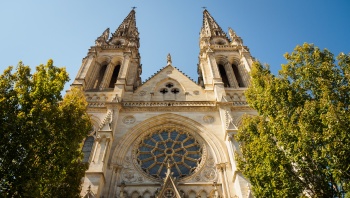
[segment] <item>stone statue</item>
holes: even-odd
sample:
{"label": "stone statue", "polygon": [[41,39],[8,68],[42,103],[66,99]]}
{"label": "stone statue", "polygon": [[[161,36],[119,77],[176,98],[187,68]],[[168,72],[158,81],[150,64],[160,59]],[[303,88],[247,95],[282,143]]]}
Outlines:
{"label": "stone statue", "polygon": [[119,197],[122,198],[126,198],[124,194],[125,183],[123,181],[120,186],[120,192]]}
{"label": "stone statue", "polygon": [[213,183],[214,189],[214,193],[213,198],[220,198],[220,197],[217,187],[217,182],[214,181]]}
{"label": "stone statue", "polygon": [[171,56],[170,53],[168,53],[167,58],[167,64],[170,65],[172,64]]}
{"label": "stone statue", "polygon": [[237,37],[236,33],[230,28],[229,29],[229,35],[232,41],[233,41],[235,37]]}

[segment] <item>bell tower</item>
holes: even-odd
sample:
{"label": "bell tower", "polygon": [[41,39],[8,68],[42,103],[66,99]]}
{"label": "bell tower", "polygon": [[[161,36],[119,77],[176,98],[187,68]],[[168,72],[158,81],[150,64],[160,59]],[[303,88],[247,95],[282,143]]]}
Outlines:
{"label": "bell tower", "polygon": [[89,197],[101,197],[102,192],[105,185],[107,175],[112,175],[107,162],[110,157],[111,150],[111,146],[115,138],[115,130],[120,113],[121,107],[120,102],[125,95],[132,94],[141,84],[141,69],[139,49],[139,33],[136,26],[135,13],[134,8],[110,37],[110,29],[108,28],[95,40],[95,45],[90,48],[87,55],[83,60],[79,71],[72,85],[77,86],[82,88],[89,103],[88,110],[94,127],[84,142],[83,151],[84,155],[83,162],[88,163],[89,167],[85,174],[82,187],[82,196]]}
{"label": "bell tower", "polygon": [[139,33],[136,26],[135,13],[134,8],[123,21],[110,38],[110,29],[108,28],[95,40],[95,45],[90,48],[87,56],[83,60],[82,65],[74,82],[73,81],[73,86],[82,86],[85,91],[96,91],[101,92],[114,90],[114,91],[120,98],[124,92],[131,92],[141,84],[141,79],[140,77],[142,70],[140,62],[139,46]]}
{"label": "bell tower", "polygon": [[[224,89],[239,89],[246,88],[249,83],[249,73],[252,62],[252,58],[247,47],[243,45],[243,40],[239,37],[236,34],[230,27],[229,30],[229,38],[227,35],[218,24],[206,9],[203,12],[203,22],[200,34],[200,49],[198,69],[198,76],[199,74],[198,83],[207,90]],[[217,100],[221,100],[222,94],[217,94]]]}
{"label": "bell tower", "polygon": [[[222,133],[225,134],[224,140],[226,143],[229,156],[230,165],[221,167],[223,171],[232,172],[232,176],[229,180],[233,183],[228,182],[226,187],[227,195],[234,194],[239,197],[250,197],[250,183],[237,168],[235,157],[235,153],[239,153],[239,142],[234,138],[238,130],[240,117],[245,114],[255,114],[254,110],[247,108],[248,105],[244,96],[244,92],[249,85],[250,81],[249,73],[254,59],[251,55],[247,46],[243,46],[243,41],[230,27],[227,35],[206,9],[203,10],[203,23],[201,28],[199,41],[200,49],[198,69],[198,84],[202,86],[207,92],[212,92],[215,101],[217,101],[221,124],[223,126]],[[225,186],[224,184],[221,191],[225,191]],[[232,193],[229,189],[234,189]]]}

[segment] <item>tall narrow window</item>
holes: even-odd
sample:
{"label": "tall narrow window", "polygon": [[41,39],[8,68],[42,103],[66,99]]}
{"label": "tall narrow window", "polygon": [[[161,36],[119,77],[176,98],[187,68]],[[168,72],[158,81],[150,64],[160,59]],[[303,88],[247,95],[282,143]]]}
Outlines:
{"label": "tall narrow window", "polygon": [[82,151],[84,155],[83,162],[85,163],[89,161],[90,156],[92,148],[94,141],[94,137],[90,136],[88,137],[87,137],[84,143],[84,145],[82,149]]}
{"label": "tall narrow window", "polygon": [[232,66],[237,82],[240,88],[241,87],[245,87],[245,85],[243,81],[242,76],[241,76],[237,66],[233,64]]}
{"label": "tall narrow window", "polygon": [[114,88],[114,86],[117,80],[119,73],[120,69],[120,65],[116,65],[118,66],[115,66],[111,79],[109,86],[109,88]]}
{"label": "tall narrow window", "polygon": [[218,67],[222,80],[224,84],[224,87],[230,87],[228,77],[227,77],[225,69],[223,65],[219,64]]}
{"label": "tall narrow window", "polygon": [[95,89],[99,88],[100,85],[102,80],[103,80],[104,75],[107,67],[106,63],[105,65],[102,66],[99,72],[99,75],[96,80],[93,88]]}

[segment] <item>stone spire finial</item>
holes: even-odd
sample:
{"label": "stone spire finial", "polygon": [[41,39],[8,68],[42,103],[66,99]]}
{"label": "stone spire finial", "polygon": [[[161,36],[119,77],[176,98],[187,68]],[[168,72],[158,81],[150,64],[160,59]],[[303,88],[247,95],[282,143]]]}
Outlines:
{"label": "stone spire finial", "polygon": [[139,46],[139,34],[138,30],[136,26],[135,7],[130,12],[120,25],[112,35],[112,36],[110,40],[110,44],[121,45],[128,44],[130,42],[132,46]]}
{"label": "stone spire finial", "polygon": [[232,41],[235,37],[237,37],[237,36],[233,29],[229,27],[229,35]]}
{"label": "stone spire finial", "polygon": [[107,39],[108,41],[110,29],[108,27],[102,34],[101,36],[97,38],[95,42],[96,46],[106,45],[107,43]]}
{"label": "stone spire finial", "polygon": [[168,53],[167,58],[167,64],[170,65],[172,64],[171,56],[170,53]]}
{"label": "stone spire finial", "polygon": [[226,34],[225,33],[214,19],[210,14],[208,11],[209,10],[204,9],[203,14],[203,19],[202,32],[205,34],[202,36],[211,37],[213,36],[218,37],[222,37],[226,38]]}

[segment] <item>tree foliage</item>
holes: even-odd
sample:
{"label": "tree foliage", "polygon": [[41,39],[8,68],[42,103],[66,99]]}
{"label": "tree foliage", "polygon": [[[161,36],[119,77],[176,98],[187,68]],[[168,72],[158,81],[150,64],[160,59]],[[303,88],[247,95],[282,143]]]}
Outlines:
{"label": "tree foliage", "polygon": [[343,197],[350,189],[350,55],[340,54],[335,62],[333,54],[327,50],[321,50],[311,44],[306,44],[296,47],[292,53],[284,54],[287,60],[278,76],[274,76],[267,66],[263,66],[258,62],[254,63],[251,73],[252,82],[246,93],[248,103],[258,112],[259,116],[245,118],[238,134],[238,141],[241,141],[241,155],[239,159],[239,167],[252,184],[255,197],[302,197],[307,195],[313,197]]}
{"label": "tree foliage", "polygon": [[73,89],[62,99],[61,92],[69,78],[65,69],[53,66],[53,61],[49,60],[47,64],[37,66],[34,74],[30,74],[30,67],[19,63],[14,73],[12,67],[7,68],[0,77],[0,191],[0,197],[79,197],[81,179],[87,166],[81,163],[81,143],[91,127],[89,118],[86,112],[87,104],[82,93],[77,89]]}

